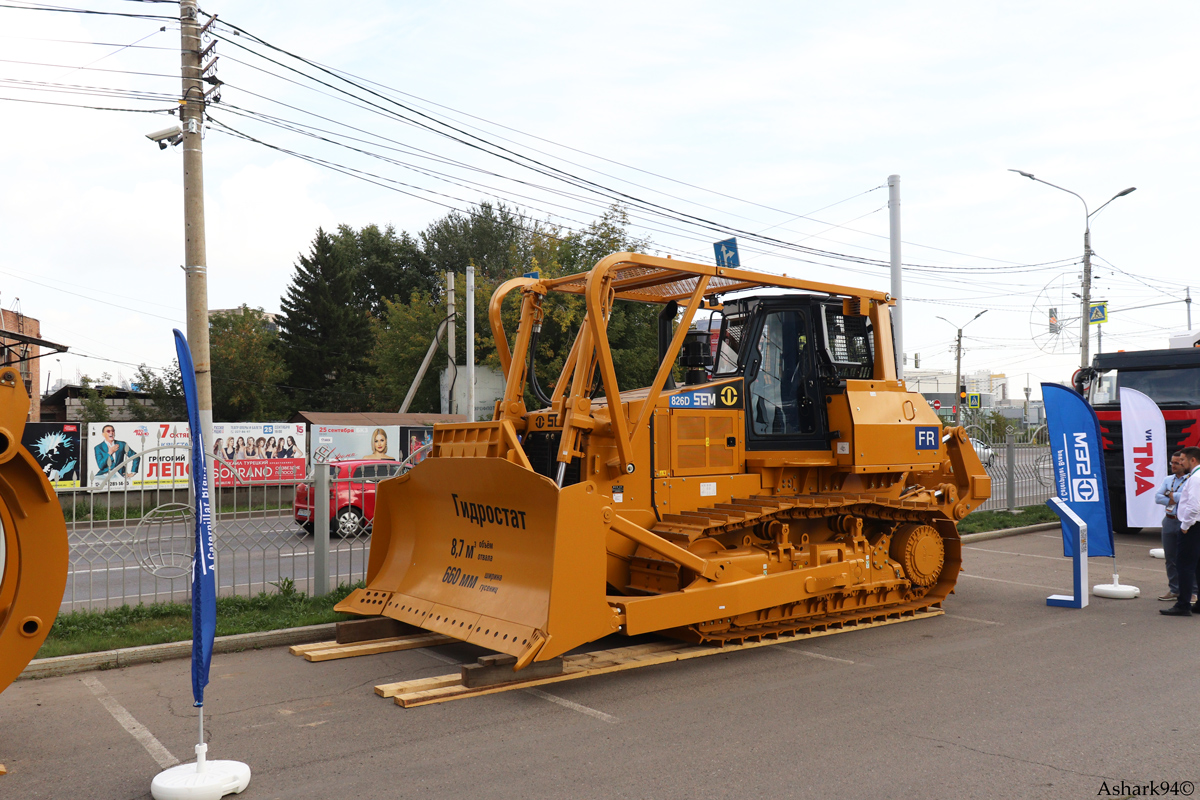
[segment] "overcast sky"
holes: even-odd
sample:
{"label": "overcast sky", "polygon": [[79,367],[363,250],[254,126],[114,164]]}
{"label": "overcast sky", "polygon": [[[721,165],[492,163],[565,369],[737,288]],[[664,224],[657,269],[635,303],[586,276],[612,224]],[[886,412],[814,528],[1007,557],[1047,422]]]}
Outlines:
{"label": "overcast sky", "polygon": [[[1050,306],[1077,318],[1084,212],[1078,198],[1006,171],[1015,167],[1082,194],[1092,210],[1126,187],[1138,187],[1092,219],[1097,298],[1111,301],[1103,350],[1165,347],[1168,334],[1186,329],[1185,285],[1200,282],[1191,240],[1199,206],[1192,185],[1200,153],[1200,6],[1194,3],[884,3],[621,3],[354,3],[209,1],[201,8],[294,55],[355,75],[359,89],[243,37],[218,42],[218,77],[225,82],[204,142],[210,308],[251,305],[276,312],[299,253],[306,252],[317,228],[377,223],[416,233],[452,208],[498,198],[571,228],[598,217],[608,200],[399,119],[397,101],[478,138],[612,190],[717,224],[854,257],[888,259],[887,175],[901,175],[904,262],[934,268],[905,271],[905,350],[925,367],[953,369],[954,327],[989,309],[966,329],[964,369],[1008,373],[1018,386],[1067,379],[1078,364],[1078,338],[1034,343]],[[170,328],[184,325],[181,151],[160,150],[143,135],[176,123],[166,114],[97,111],[0,100],[0,303],[42,320],[42,337],[71,346],[61,372],[131,377],[137,362],[160,368],[174,357]],[[179,95],[179,32],[175,21],[0,9],[0,98],[162,111]],[[890,288],[886,268],[743,243],[742,262],[751,268],[878,289]],[[651,236],[656,252],[710,262],[717,233],[634,210],[635,232]],[[358,138],[362,154],[267,124],[264,114]],[[91,0],[71,7],[177,17],[173,4]],[[371,176],[368,182],[234,136],[217,125]],[[64,94],[62,85],[101,87],[103,94]],[[239,42],[282,63],[272,64],[238,46]],[[324,88],[292,67],[338,86]]]}

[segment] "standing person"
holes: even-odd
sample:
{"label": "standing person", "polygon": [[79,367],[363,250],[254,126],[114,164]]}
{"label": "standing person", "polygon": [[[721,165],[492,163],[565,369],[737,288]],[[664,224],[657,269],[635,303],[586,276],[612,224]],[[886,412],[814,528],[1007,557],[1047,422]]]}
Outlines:
{"label": "standing person", "polygon": [[1200,447],[1188,446],[1181,451],[1182,461],[1187,473],[1187,479],[1178,495],[1177,516],[1182,533],[1177,558],[1178,584],[1178,596],[1174,605],[1166,609],[1160,609],[1161,614],[1172,616],[1191,616],[1193,611],[1200,612],[1200,602],[1192,606],[1191,599],[1196,587],[1197,562],[1200,558],[1200,476]]}
{"label": "standing person", "polygon": [[1168,583],[1168,592],[1158,599],[1167,602],[1178,598],[1178,583],[1177,560],[1181,534],[1180,524],[1177,517],[1178,495],[1186,479],[1186,472],[1182,462],[1182,450],[1172,455],[1170,462],[1170,473],[1156,494],[1155,499],[1157,503],[1166,507],[1162,527],[1162,540]]}

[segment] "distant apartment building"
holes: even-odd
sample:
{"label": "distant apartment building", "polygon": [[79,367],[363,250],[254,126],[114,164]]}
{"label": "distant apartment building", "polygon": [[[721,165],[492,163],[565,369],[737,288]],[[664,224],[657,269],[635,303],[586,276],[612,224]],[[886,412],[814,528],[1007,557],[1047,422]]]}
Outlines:
{"label": "distant apartment building", "polygon": [[40,322],[13,310],[3,309],[0,313],[0,347],[2,351],[3,365],[16,367],[20,372],[26,391],[30,395],[31,407],[27,419],[36,421],[40,419],[40,346],[30,340],[40,340]]}
{"label": "distant apartment building", "polygon": [[[259,311],[262,316],[264,329],[273,332],[278,332],[278,315],[269,312]],[[208,315],[211,323],[212,318],[219,315],[242,315],[247,306],[239,306],[241,307],[230,309],[215,309],[209,310]],[[259,309],[251,309],[257,311]]]}

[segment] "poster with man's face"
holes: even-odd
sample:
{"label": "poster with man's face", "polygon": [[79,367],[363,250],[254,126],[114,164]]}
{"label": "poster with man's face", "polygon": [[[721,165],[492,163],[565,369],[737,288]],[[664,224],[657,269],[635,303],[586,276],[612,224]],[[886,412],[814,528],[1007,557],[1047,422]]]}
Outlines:
{"label": "poster with man's face", "polygon": [[25,425],[22,437],[22,444],[32,455],[55,489],[79,488],[82,473],[79,423],[52,423],[30,422]]}
{"label": "poster with man's face", "polygon": [[128,488],[132,487],[185,488],[189,483],[191,455],[191,438],[188,424],[184,422],[158,423],[124,422],[89,423],[88,429],[87,454],[88,464],[87,477],[88,485],[94,487]]}
{"label": "poster with man's face", "polygon": [[378,459],[402,461],[406,455],[406,445],[402,429],[398,426],[358,426],[314,425],[312,429],[311,458],[313,463],[329,463],[339,461],[359,459]]}

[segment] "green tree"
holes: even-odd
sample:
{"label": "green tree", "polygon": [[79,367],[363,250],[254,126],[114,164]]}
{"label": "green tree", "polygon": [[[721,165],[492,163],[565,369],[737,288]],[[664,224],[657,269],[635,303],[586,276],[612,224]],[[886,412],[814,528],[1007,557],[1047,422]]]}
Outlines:
{"label": "green tree", "polygon": [[237,311],[218,314],[210,318],[210,331],[214,419],[222,422],[279,420],[289,415],[291,401],[278,385],[286,382],[287,372],[282,352],[278,345],[278,334],[268,327],[262,309],[252,309],[243,304]]}
{"label": "green tree", "polygon": [[367,406],[366,387],[369,382],[369,352],[372,342],[368,317],[355,298],[356,270],[344,252],[324,230],[319,229],[309,254],[300,256],[291,282],[281,301],[280,334],[286,368],[292,384],[307,392],[296,399],[297,404],[310,410],[358,411]]}
{"label": "green tree", "polygon": [[180,369],[177,361],[172,361],[171,365],[162,371],[162,375],[157,374],[144,364],[140,365],[134,378],[131,382],[139,387],[139,391],[149,394],[150,403],[144,404],[131,397],[129,403],[129,408],[132,418],[136,421],[187,421],[187,410]]}
{"label": "green tree", "polygon": [[[384,314],[372,321],[376,344],[372,354],[372,365],[375,376],[373,396],[380,410],[398,410],[407,394],[440,324],[445,316],[445,309],[428,294],[412,295],[408,304],[384,300]],[[439,413],[441,408],[440,375],[446,364],[446,343],[445,336],[409,408],[410,412]]]}
{"label": "green tree", "polygon": [[111,419],[111,408],[105,401],[115,395],[116,388],[106,383],[112,377],[107,373],[103,373],[98,380],[85,375],[80,380],[82,400],[82,423],[105,422]]}
{"label": "green tree", "polygon": [[403,231],[398,237],[392,225],[381,230],[377,225],[367,225],[357,231],[346,225],[341,225],[334,237],[335,245],[356,271],[355,296],[360,308],[379,318],[385,313],[384,300],[406,303],[416,293],[428,294],[436,298],[441,296],[443,281],[415,238]]}

